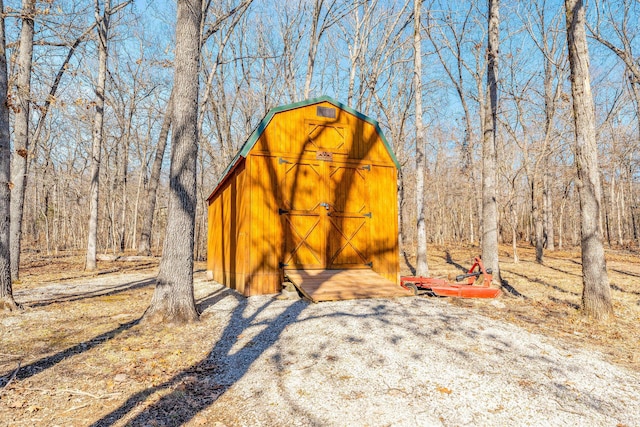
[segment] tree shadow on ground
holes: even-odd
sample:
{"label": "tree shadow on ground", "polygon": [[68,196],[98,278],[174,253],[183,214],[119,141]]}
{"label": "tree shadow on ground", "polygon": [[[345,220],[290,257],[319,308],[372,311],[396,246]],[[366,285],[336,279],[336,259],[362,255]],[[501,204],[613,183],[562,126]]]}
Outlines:
{"label": "tree shadow on ground", "polygon": [[223,287],[210,294],[200,298],[196,299],[196,305],[199,315],[206,311],[209,307],[213,306],[220,301],[226,297],[232,296],[236,293],[234,290],[224,287]]}
{"label": "tree shadow on ground", "polygon": [[580,305],[576,303],[566,300],[558,298],[552,296],[548,296],[549,300],[555,303],[568,306],[576,310],[580,310]]}
{"label": "tree shadow on ground", "polygon": [[620,286],[617,285],[612,283],[611,286],[610,284],[611,289],[615,290],[619,292],[626,293],[634,295],[640,295],[640,292],[636,291],[630,291],[620,287]]}
{"label": "tree shadow on ground", "polygon": [[[97,427],[111,426],[125,417],[154,393],[163,393],[159,400],[127,421],[127,425],[148,425],[153,420],[163,419],[170,425],[179,425],[187,422],[204,409],[213,403],[244,375],[258,358],[277,341],[287,325],[295,322],[308,303],[301,300],[289,305],[273,320],[263,321],[259,319],[260,314],[276,300],[269,300],[251,314],[245,315],[250,305],[247,299],[234,292],[221,291],[207,297],[200,303],[200,307],[213,304],[226,296],[234,296],[237,300],[237,304],[225,329],[208,355],[200,362],[188,368],[162,384],[148,388],[129,397],[121,406],[91,425]],[[243,331],[253,327],[265,328],[249,342],[242,343]]]}
{"label": "tree shadow on ground", "polygon": [[611,271],[624,275],[635,277],[640,277],[640,274],[635,273],[617,269],[611,269]]}
{"label": "tree shadow on ground", "polygon": [[582,276],[581,274],[575,273],[565,270],[555,267],[551,266],[547,264],[542,264],[543,266],[555,271],[565,274],[581,278]]}
{"label": "tree shadow on ground", "polygon": [[[30,377],[52,367],[67,358],[90,350],[112,339],[121,333],[131,328],[139,323],[142,318],[139,318],[120,325],[119,327],[104,333],[93,338],[78,344],[65,350],[31,363],[20,368],[15,375],[15,379],[22,380]],[[0,387],[6,385],[9,378],[0,378]]]}
{"label": "tree shadow on ground", "polygon": [[[52,304],[66,302],[72,302],[87,299],[114,295],[122,292],[134,290],[150,286],[155,284],[156,278],[150,278],[102,288],[84,291],[82,289],[78,292],[50,291],[54,295],[46,299],[39,298],[25,301],[20,298],[22,291],[17,294],[19,302],[24,306],[33,308],[46,306]],[[39,289],[46,292],[46,287]],[[80,287],[85,285],[75,285]]]}
{"label": "tree shadow on ground", "polygon": [[406,251],[403,250],[402,253],[405,263],[407,267],[410,271],[411,275],[415,275],[416,273],[416,269],[414,265],[412,264]]}
{"label": "tree shadow on ground", "polygon": [[542,280],[538,278],[534,278],[521,273],[516,272],[511,270],[502,270],[514,275],[518,276],[527,280],[531,282],[540,284],[558,291],[563,293],[572,295],[579,296],[579,294],[567,290],[559,286],[551,284]]}
{"label": "tree shadow on ground", "polygon": [[508,295],[516,297],[525,299],[529,299],[528,297],[517,290],[505,279],[501,277],[501,289],[507,293]]}
{"label": "tree shadow on ground", "polygon": [[446,251],[445,254],[445,258],[444,258],[446,263],[454,266],[460,270],[464,272],[467,272],[468,268],[466,268],[460,264],[455,262],[453,260],[449,251]]}

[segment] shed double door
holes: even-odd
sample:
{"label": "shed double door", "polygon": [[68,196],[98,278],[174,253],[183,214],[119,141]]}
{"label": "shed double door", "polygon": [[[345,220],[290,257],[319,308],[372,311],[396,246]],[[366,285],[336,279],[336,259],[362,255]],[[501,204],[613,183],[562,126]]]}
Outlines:
{"label": "shed double door", "polygon": [[287,269],[333,269],[362,268],[371,265],[368,252],[370,235],[371,214],[368,193],[368,177],[371,166],[355,163],[313,160],[281,159],[279,161],[279,184],[281,205],[279,212],[283,222],[284,246],[282,266]]}

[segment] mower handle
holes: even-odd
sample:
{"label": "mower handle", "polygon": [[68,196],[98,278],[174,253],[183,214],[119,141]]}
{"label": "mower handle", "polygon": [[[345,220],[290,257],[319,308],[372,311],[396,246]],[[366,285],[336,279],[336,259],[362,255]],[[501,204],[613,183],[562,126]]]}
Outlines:
{"label": "mower handle", "polygon": [[[460,275],[459,275],[455,277],[455,281],[459,282],[465,279],[466,278],[472,277],[476,277],[476,278],[483,274],[483,272],[481,271],[476,271],[478,272],[473,272]],[[489,268],[485,270],[487,274],[492,274],[492,270],[493,269]]]}

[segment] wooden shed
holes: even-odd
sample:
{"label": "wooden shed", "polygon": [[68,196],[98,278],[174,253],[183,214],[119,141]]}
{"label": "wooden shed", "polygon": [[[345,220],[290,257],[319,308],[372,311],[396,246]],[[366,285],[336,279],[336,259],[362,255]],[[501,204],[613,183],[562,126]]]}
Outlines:
{"label": "wooden shed", "polygon": [[[299,282],[305,279],[341,277],[341,283],[361,282],[373,292],[384,283],[398,288],[399,258],[398,250],[397,175],[399,164],[376,121],[327,96],[272,109],[258,125],[232,161],[208,199],[208,277],[236,290],[246,296],[279,292],[285,276]],[[331,299],[350,298],[348,292],[333,289]]]}

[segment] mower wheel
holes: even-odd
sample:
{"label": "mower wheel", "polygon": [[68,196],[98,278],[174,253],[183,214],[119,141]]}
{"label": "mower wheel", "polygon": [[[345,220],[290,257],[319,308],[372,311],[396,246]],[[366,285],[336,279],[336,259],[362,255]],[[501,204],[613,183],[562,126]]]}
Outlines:
{"label": "mower wheel", "polygon": [[414,295],[418,295],[418,289],[416,285],[412,283],[407,283],[409,284],[405,284],[405,287],[412,291]]}

